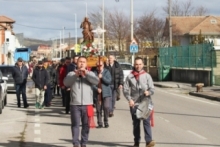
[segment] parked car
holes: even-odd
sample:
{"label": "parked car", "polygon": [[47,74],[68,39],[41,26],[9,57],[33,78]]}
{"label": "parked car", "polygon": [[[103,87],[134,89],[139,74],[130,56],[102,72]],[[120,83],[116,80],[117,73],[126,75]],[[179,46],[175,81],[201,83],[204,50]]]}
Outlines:
{"label": "parked car", "polygon": [[7,101],[7,82],[8,78],[7,77],[3,77],[3,75],[1,71],[0,72],[0,114],[1,114],[4,107],[5,105],[6,107]]}
{"label": "parked car", "polygon": [[12,76],[12,71],[14,66],[10,65],[1,65],[0,68],[1,73],[2,71],[3,76],[8,78],[7,83],[7,90],[10,91],[15,91],[15,87],[14,80]]}
{"label": "parked car", "polygon": [[129,74],[130,74],[133,69],[133,67],[131,63],[123,62],[119,62],[120,65],[123,71],[124,77],[124,82],[126,78]]}

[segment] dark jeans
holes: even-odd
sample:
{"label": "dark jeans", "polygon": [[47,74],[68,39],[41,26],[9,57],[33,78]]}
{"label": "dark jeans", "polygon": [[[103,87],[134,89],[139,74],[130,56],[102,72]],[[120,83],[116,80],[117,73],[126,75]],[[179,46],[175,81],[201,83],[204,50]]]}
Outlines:
{"label": "dark jeans", "polygon": [[109,110],[109,105],[111,98],[112,97],[107,97],[103,99],[102,100],[101,106],[98,101],[97,99],[96,104],[96,109],[97,117],[98,125],[103,125],[102,118],[102,110],[104,110],[104,123],[105,125],[108,124]]}
{"label": "dark jeans", "polygon": [[112,91],[112,95],[109,105],[110,103],[109,112],[112,113],[114,112],[114,110],[116,99],[116,90],[113,85],[110,86]]}
{"label": "dark jeans", "polygon": [[46,91],[45,89],[44,102],[45,106],[49,106],[52,98],[52,90],[50,84],[48,84],[47,87]]}
{"label": "dark jeans", "polygon": [[[70,106],[71,118],[71,125],[72,135],[72,139],[73,145],[86,145],[88,141],[89,131],[90,130],[89,127],[88,117],[87,110],[87,106],[85,105],[72,105]],[[81,142],[79,141],[80,125],[80,119],[81,121],[82,126],[81,133]]]}
{"label": "dark jeans", "polygon": [[65,94],[65,110],[67,114],[70,110],[70,90],[67,91],[66,89]]}
{"label": "dark jeans", "polygon": [[[137,107],[136,105],[134,108],[131,108],[130,106],[130,111],[132,116],[133,124],[133,128],[134,142],[139,143],[141,139],[140,132],[140,124],[141,120],[139,118],[138,120],[135,114]],[[148,119],[143,120],[143,124],[144,130],[146,144],[147,143],[149,142],[152,141],[152,135],[150,121],[150,117],[146,118]]]}
{"label": "dark jeans", "polygon": [[66,102],[65,104],[66,94],[66,89],[62,89],[61,87],[62,100],[63,107],[65,107],[65,106]]}
{"label": "dark jeans", "polygon": [[17,84],[15,85],[16,87],[17,104],[19,108],[21,106],[20,99],[20,94],[22,94],[22,98],[24,106],[25,107],[29,104],[27,102],[26,91],[26,82],[22,84]]}

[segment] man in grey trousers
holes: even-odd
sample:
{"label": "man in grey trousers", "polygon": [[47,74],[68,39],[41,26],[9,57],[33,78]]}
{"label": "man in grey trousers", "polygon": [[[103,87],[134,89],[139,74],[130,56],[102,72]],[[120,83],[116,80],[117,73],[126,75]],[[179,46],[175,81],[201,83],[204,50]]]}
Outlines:
{"label": "man in grey trousers", "polygon": [[[93,94],[92,87],[93,85],[97,85],[99,81],[99,79],[93,72],[89,71],[86,69],[87,65],[87,61],[86,57],[81,56],[78,60],[77,65],[78,69],[73,72],[69,72],[67,76],[65,77],[63,82],[66,87],[70,87],[71,88],[70,95],[71,99],[70,104],[71,119],[72,139],[74,147],[79,147],[80,144],[81,146],[82,147],[86,147],[87,141],[88,143],[89,128],[88,107],[86,106],[93,105]],[[79,141],[80,121],[81,120],[82,121],[81,140],[82,141]]]}

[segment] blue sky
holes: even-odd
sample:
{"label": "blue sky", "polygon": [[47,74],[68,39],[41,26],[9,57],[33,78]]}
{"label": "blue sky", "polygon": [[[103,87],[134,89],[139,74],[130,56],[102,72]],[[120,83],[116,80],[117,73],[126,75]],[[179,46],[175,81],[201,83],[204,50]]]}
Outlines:
{"label": "blue sky", "polygon": [[[64,26],[66,28],[65,33],[65,37],[68,37],[69,31],[72,37],[75,33],[75,18],[74,13],[78,14],[77,15],[77,28],[78,36],[82,36],[79,27],[81,22],[85,16],[86,12],[86,4],[87,2],[88,13],[92,11],[98,10],[98,6],[102,6],[102,0],[0,0],[0,15],[4,15],[9,17],[15,20],[14,31],[16,33],[24,33],[25,37],[35,38],[47,40],[58,38],[61,30]],[[167,0],[133,0],[134,6],[134,18],[140,16],[145,12],[156,10],[157,16],[165,19],[166,15],[161,8],[167,4]],[[219,8],[220,4],[220,0],[210,0],[212,1],[204,0],[192,0],[192,2],[195,7],[201,5],[205,7],[209,10],[209,14],[212,15],[220,16],[220,10]],[[126,15],[130,16],[130,0],[120,0],[117,2],[114,0],[105,0],[105,8],[110,10],[119,9],[125,13]],[[37,29],[32,27],[45,28],[43,29]],[[178,0],[181,2],[187,0]],[[24,27],[29,26],[31,27]]]}

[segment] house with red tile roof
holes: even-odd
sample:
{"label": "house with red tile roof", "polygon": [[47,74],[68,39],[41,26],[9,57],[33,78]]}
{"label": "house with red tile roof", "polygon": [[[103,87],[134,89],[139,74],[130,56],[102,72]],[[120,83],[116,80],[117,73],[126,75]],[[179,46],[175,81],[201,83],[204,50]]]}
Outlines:
{"label": "house with red tile roof", "polygon": [[9,36],[14,35],[13,29],[13,25],[15,22],[14,20],[6,16],[0,16],[0,64],[4,62],[5,64],[7,61],[6,56],[7,58],[5,51],[4,53],[3,48],[5,48],[6,43],[10,41],[8,40],[12,37]]}
{"label": "house with red tile roof", "polygon": [[[172,31],[173,41],[175,41],[179,43],[179,45],[189,45],[195,37],[199,35],[201,30],[202,37],[203,35],[205,38],[206,39],[220,39],[220,16],[174,16],[176,17],[171,17]],[[167,18],[164,32],[164,36],[169,36],[169,19]]]}

